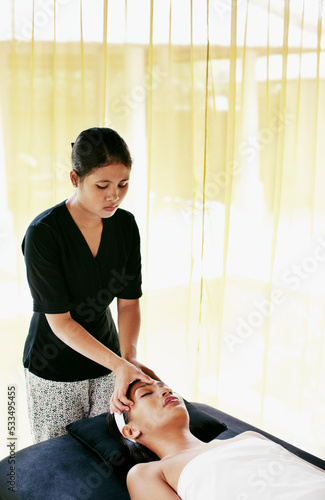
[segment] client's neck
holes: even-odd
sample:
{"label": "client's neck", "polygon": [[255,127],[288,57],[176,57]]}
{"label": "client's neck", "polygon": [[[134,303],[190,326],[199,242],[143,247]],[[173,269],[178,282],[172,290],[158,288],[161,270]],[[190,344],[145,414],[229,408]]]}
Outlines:
{"label": "client's neck", "polygon": [[143,440],[143,444],[157,455],[161,459],[165,458],[168,456],[177,454],[182,451],[202,445],[202,441],[198,439],[187,429],[174,429],[167,432],[162,433],[158,433]]}

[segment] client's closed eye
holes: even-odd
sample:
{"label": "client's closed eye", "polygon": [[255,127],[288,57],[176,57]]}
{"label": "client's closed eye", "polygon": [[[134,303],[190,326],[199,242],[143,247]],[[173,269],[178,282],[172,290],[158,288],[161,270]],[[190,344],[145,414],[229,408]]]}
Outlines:
{"label": "client's closed eye", "polygon": [[148,395],[152,394],[152,392],[146,392],[148,393],[144,393],[144,394],[139,397],[142,398]]}

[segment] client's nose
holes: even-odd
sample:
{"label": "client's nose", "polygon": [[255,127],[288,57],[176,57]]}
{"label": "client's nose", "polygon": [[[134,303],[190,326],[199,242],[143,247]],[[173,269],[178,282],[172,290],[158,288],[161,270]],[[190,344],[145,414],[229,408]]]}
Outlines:
{"label": "client's nose", "polygon": [[162,390],[162,395],[163,397],[167,395],[168,394],[172,394],[173,392],[170,388],[164,387]]}

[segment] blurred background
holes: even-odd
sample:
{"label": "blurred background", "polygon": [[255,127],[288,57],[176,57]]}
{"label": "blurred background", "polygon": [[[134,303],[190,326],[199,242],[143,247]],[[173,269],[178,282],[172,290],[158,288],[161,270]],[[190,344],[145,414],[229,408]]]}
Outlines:
{"label": "blurred background", "polygon": [[0,6],[0,309],[1,367],[1,457],[6,456],[7,386],[17,386],[17,450],[31,444],[21,355],[33,308],[20,247],[26,227],[36,215],[73,194],[69,178],[71,145],[81,130],[94,126],[114,127],[128,143],[134,160],[129,193],[122,207],[134,213],[140,229],[143,261],[142,323],[138,357],[188,400],[205,402],[265,430],[325,459],[324,419],[325,415],[325,137],[325,29],[323,0],[73,0],[2,0]]}

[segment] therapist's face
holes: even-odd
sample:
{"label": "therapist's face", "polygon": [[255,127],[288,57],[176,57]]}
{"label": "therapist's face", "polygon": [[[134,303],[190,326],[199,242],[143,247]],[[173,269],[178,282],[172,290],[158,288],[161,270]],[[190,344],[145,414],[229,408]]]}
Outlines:
{"label": "therapist's face", "polygon": [[95,169],[85,176],[82,181],[78,180],[77,174],[72,170],[71,177],[72,182],[77,188],[75,195],[79,205],[89,215],[97,216],[101,218],[108,218],[114,215],[114,214],[124,199],[128,191],[130,172],[131,169],[120,163],[116,163]]}

